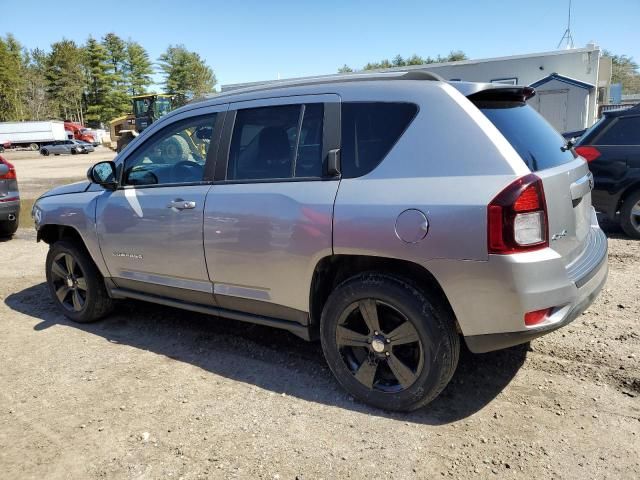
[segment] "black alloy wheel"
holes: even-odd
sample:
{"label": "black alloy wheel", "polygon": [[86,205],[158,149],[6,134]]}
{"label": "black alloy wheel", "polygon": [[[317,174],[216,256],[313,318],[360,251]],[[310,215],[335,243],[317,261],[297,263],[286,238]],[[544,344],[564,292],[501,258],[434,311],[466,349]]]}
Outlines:
{"label": "black alloy wheel", "polygon": [[59,253],[53,260],[51,267],[52,281],[56,296],[62,307],[70,311],[77,312],[81,312],[85,306],[87,298],[87,282],[85,274],[80,265],[73,257],[70,253]]}
{"label": "black alloy wheel", "polygon": [[374,298],[367,298],[354,303],[345,309],[338,322],[336,333],[336,343],[345,364],[359,382],[367,388],[383,392],[395,393],[405,390],[415,382],[423,367],[423,348],[416,330],[407,317],[394,307]]}

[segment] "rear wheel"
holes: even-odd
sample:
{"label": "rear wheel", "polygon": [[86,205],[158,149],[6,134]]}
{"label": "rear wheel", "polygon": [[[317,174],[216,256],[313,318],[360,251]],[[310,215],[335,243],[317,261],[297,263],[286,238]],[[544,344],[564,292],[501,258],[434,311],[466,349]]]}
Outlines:
{"label": "rear wheel", "polygon": [[71,149],[71,153],[72,155],[76,155],[78,153],[76,149]]}
{"label": "rear wheel", "polygon": [[111,311],[113,302],[106,290],[103,278],[85,249],[73,243],[63,240],[55,243],[50,247],[46,261],[46,273],[47,281],[52,298],[64,315],[74,321],[82,323],[95,321],[103,317]]}
{"label": "rear wheel", "polygon": [[29,146],[30,149],[34,151],[37,151],[39,149],[39,145],[36,143],[31,143]]}
{"label": "rear wheel", "polygon": [[625,233],[631,237],[636,239],[640,239],[640,190],[633,192],[625,199],[620,212],[620,218],[621,226]]}
{"label": "rear wheel", "polygon": [[0,221],[0,236],[5,237],[12,236],[17,231],[19,224],[19,218],[17,214],[15,220]]}
{"label": "rear wheel", "polygon": [[49,151],[45,149],[43,149],[42,151],[41,149],[41,153],[43,156],[47,156],[49,155]]}
{"label": "rear wheel", "polygon": [[329,366],[339,382],[349,393],[368,404],[388,410],[409,411],[422,407],[434,399],[445,387],[455,371],[459,354],[459,339],[452,314],[428,295],[401,279],[377,273],[354,276],[336,288],[327,301],[321,318],[321,338],[323,350]]}

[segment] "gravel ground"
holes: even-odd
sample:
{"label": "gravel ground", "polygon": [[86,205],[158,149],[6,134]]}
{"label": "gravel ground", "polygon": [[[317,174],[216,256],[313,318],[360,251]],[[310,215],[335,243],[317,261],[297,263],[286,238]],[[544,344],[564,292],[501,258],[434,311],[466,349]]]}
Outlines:
{"label": "gravel ground", "polygon": [[[94,325],[72,324],[56,311],[47,293],[43,268],[47,245],[35,243],[35,232],[22,228],[13,239],[0,244],[0,479],[81,478],[191,479],[210,478],[492,478],[640,478],[640,242],[624,238],[617,228],[610,227],[610,281],[591,308],[571,325],[524,346],[480,356],[465,351],[451,385],[429,407],[411,414],[393,414],[363,406],[338,388],[323,360],[320,347],[281,331],[130,301],[120,304],[117,313]],[[111,157],[107,151],[86,156],[34,158],[19,154],[7,157],[16,164],[24,198],[37,196],[51,178],[81,179],[90,163]]]}

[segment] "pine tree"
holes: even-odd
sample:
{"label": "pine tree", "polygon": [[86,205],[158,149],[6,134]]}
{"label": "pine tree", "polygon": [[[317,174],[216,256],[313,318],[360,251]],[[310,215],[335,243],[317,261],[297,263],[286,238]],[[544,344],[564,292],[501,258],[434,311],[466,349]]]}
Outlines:
{"label": "pine tree", "polygon": [[84,48],[84,63],[87,88],[86,94],[87,106],[88,104],[86,119],[89,122],[106,122],[112,118],[112,112],[109,112],[106,103],[106,99],[111,94],[113,80],[110,71],[109,55],[105,47],[90,36]]}
{"label": "pine tree", "polygon": [[47,68],[46,75],[48,86],[47,91],[57,111],[57,116],[66,119],[73,119],[84,123],[83,96],[85,85],[85,79],[83,69],[83,50],[73,41],[64,39],[52,44],[50,53],[47,59]]}
{"label": "pine tree", "polygon": [[197,53],[188,51],[183,45],[170,46],[165,53],[159,57],[160,67],[165,77],[164,82],[166,92],[175,96],[177,105],[182,105],[192,99],[214,91],[216,80],[214,73],[206,64]]}
{"label": "pine tree", "polygon": [[42,49],[35,49],[30,52],[25,54],[25,89],[23,98],[27,120],[43,120],[55,116],[47,91],[47,82],[45,74],[46,70],[47,55]]}
{"label": "pine tree", "polygon": [[133,96],[142,94],[146,92],[146,88],[153,83],[151,76],[153,73],[153,68],[147,52],[139,43],[129,40],[126,46],[125,73],[125,77],[127,82],[128,93]]}
{"label": "pine tree", "polygon": [[0,121],[13,120],[23,120],[25,115],[22,99],[25,87],[24,74],[24,62],[21,44],[9,33],[4,40],[1,36],[0,39]]}

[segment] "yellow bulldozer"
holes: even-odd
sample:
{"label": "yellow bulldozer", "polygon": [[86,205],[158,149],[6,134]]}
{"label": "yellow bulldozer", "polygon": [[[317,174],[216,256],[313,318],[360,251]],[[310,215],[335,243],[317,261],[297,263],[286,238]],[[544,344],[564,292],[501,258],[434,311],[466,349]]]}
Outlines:
{"label": "yellow bulldozer", "polygon": [[133,113],[113,119],[110,123],[110,127],[111,147],[120,152],[127,144],[152,123],[169,112],[175,107],[174,102],[174,98],[172,95],[151,93],[132,97],[132,107]]}

